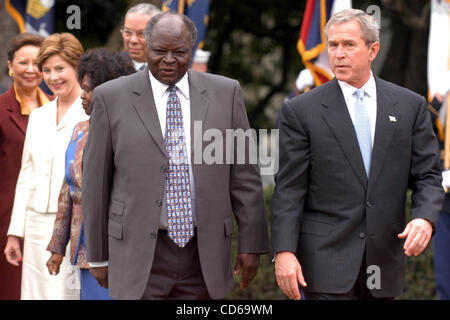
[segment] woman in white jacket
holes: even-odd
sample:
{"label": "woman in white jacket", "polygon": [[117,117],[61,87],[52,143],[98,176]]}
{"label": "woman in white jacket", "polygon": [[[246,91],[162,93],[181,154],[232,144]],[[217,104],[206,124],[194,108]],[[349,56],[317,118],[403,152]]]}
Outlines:
{"label": "woman in white jacket", "polygon": [[[68,33],[50,35],[42,44],[38,56],[38,66],[43,74],[44,81],[57,98],[31,113],[25,139],[21,168],[17,183],[10,225],[8,231],[8,240],[4,251],[7,261],[16,266],[22,265],[21,299],[31,300],[52,299],[79,299],[79,288],[77,274],[72,272],[69,259],[65,257],[58,275],[52,276],[47,272],[46,263],[50,255],[46,248],[51,237],[58,206],[58,199],[65,172],[65,152],[75,126],[78,122],[88,119],[82,107],[80,97],[81,89],[77,80],[77,70],[80,56],[84,53],[81,43],[72,35]],[[24,241],[23,260],[19,242],[22,237]]]}

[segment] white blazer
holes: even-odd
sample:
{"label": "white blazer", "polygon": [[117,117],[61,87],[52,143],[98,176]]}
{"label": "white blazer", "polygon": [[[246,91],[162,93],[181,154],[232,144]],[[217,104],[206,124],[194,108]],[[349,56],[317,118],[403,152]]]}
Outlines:
{"label": "white blazer", "polygon": [[25,232],[25,221],[27,209],[42,213],[56,213],[58,209],[58,199],[65,172],[65,153],[75,126],[79,122],[89,119],[81,105],[81,98],[79,97],[68,110],[58,125],[56,124],[57,114],[57,98],[41,107],[34,110],[30,115],[24,145],[21,168],[17,183],[10,225],[7,234],[23,237]]}

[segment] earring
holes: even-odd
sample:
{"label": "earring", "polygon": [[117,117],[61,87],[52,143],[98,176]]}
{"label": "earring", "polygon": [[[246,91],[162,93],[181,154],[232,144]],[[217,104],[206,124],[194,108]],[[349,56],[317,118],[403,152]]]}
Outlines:
{"label": "earring", "polygon": [[10,73],[8,73],[10,77],[13,77],[13,73],[10,69],[9,72]]}

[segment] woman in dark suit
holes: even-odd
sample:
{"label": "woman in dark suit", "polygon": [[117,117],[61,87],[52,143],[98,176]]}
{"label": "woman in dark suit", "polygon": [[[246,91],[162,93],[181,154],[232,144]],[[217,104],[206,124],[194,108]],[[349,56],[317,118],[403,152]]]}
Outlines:
{"label": "woman in dark suit", "polygon": [[[7,91],[0,95],[0,161],[1,165],[0,176],[0,247],[4,249],[7,239],[7,231],[10,221],[16,184],[21,165],[21,160],[25,135],[27,127],[29,114],[35,109],[46,103],[52,98],[46,95],[39,87],[42,80],[42,75],[37,66],[37,58],[40,46],[44,38],[38,35],[22,33],[12,38],[8,51],[8,62],[9,74],[13,79],[13,83]],[[21,268],[17,268],[7,263],[6,259],[1,254],[0,259],[0,300],[13,299],[20,299]]]}

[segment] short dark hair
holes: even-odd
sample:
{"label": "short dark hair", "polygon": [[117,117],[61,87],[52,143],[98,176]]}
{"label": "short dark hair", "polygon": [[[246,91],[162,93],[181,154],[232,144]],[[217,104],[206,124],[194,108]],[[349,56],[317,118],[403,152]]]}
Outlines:
{"label": "short dark hair", "polygon": [[105,48],[97,48],[88,50],[81,56],[78,68],[78,80],[81,85],[84,76],[87,74],[91,83],[92,89],[103,83],[116,78],[136,72],[132,62],[130,58],[117,52],[111,51]]}
{"label": "short dark hair", "polygon": [[198,32],[194,22],[187,16],[170,11],[166,11],[156,15],[151,18],[147,24],[144,32],[147,45],[148,48],[150,48],[151,44],[150,38],[154,30],[155,25],[158,23],[161,18],[167,15],[172,15],[181,17],[191,36],[192,50],[193,50],[197,41],[197,36]]}
{"label": "short dark hair", "polygon": [[8,56],[8,60],[12,62],[13,61],[15,52],[17,51],[24,46],[29,45],[34,46],[40,48],[41,45],[45,38],[41,36],[36,34],[33,34],[25,32],[26,33],[21,33],[13,37],[10,41],[8,50],[7,54]]}

